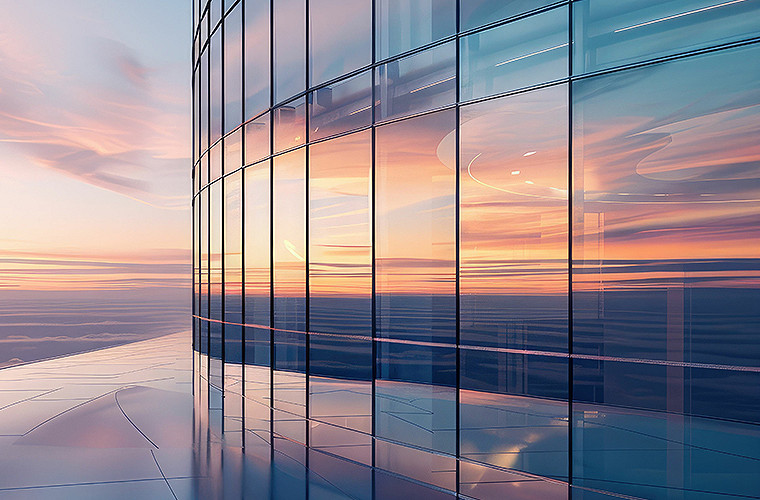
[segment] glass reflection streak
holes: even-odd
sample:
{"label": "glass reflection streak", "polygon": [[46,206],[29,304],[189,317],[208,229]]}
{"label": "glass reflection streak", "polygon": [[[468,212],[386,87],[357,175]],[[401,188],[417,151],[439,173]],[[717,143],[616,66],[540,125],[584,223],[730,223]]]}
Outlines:
{"label": "glass reflection streak", "polygon": [[760,312],[760,96],[760,2],[753,0],[575,0],[197,0],[194,32],[193,213],[194,336],[199,470],[218,477],[207,497],[243,496],[243,492],[274,498],[602,498],[755,498],[760,490]]}

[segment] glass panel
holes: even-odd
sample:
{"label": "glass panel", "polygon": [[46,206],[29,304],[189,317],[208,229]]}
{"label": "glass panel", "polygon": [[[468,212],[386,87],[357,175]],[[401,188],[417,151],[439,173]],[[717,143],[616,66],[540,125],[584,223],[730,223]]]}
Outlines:
{"label": "glass panel", "polygon": [[224,22],[224,49],[225,53],[224,60],[224,96],[225,100],[224,133],[228,133],[242,123],[242,73],[243,69],[242,50],[242,4],[238,4],[233,11],[228,14]]}
{"label": "glass panel", "polygon": [[310,118],[310,140],[313,141],[325,137],[370,125],[371,121],[372,97],[372,84],[371,71],[362,74],[344,81],[319,89],[311,93],[309,106]]}
{"label": "glass panel", "polygon": [[[377,335],[382,338],[416,341],[454,343],[456,338],[455,317],[455,130],[455,111],[449,110],[381,127],[376,130],[376,293]],[[415,345],[407,343],[381,342],[378,346],[378,381],[376,385],[376,428],[378,435],[430,449],[450,453],[455,451],[455,393],[456,363],[454,349]]]}
{"label": "glass panel", "polygon": [[[305,285],[306,273],[305,254],[305,148],[274,158],[274,229],[275,327],[288,330],[305,331]],[[293,352],[286,350],[283,345],[283,350],[278,350],[278,367],[285,369],[303,369],[302,349]],[[299,340],[298,345],[303,345],[303,334],[297,334],[291,338]],[[286,334],[278,332],[277,337],[284,339],[290,339]]]}
{"label": "glass panel", "polygon": [[[626,477],[638,483],[679,491],[685,488],[752,496],[757,489],[756,457],[744,447],[756,443],[742,422],[758,424],[757,376],[760,358],[758,301],[760,297],[760,229],[760,152],[758,148],[760,100],[757,90],[760,48],[749,46],[574,82],[574,154],[573,285],[574,351],[588,357],[577,365],[574,392],[578,400],[593,403],[576,415],[583,425],[581,438],[591,446],[603,438],[596,454],[582,451],[583,468],[574,470],[585,485],[606,460],[608,477]],[[614,450],[641,449],[641,433],[652,437],[649,454],[634,463],[609,462]],[[618,434],[592,432],[591,417],[622,427]],[[634,495],[647,497],[654,490],[632,486],[623,489]],[[643,410],[615,410],[621,404]]]}
{"label": "glass panel", "polygon": [[274,118],[274,153],[279,152],[304,144],[306,139],[305,116],[306,111],[305,98],[303,97],[292,102],[276,108],[272,111]]}
{"label": "glass panel", "polygon": [[225,339],[225,363],[242,363],[242,328],[238,325],[243,322],[242,310],[242,172],[238,171],[224,179],[224,291],[225,297],[224,301]]}
{"label": "glass panel", "polygon": [[270,1],[255,1],[247,0],[245,6],[245,121],[249,120],[269,108],[270,102]]}
{"label": "glass panel", "polygon": [[377,68],[378,92],[376,106],[376,118],[380,120],[417,113],[454,103],[456,96],[456,65],[455,42],[451,42],[399,60],[392,61]]}
{"label": "glass panel", "polygon": [[270,114],[266,113],[260,117],[250,122],[245,125],[245,164],[248,165],[265,157],[270,154]]}
{"label": "glass panel", "polygon": [[456,0],[376,0],[376,12],[377,34],[376,42],[378,59],[382,60],[454,34],[456,27]]}
{"label": "glass panel", "polygon": [[270,397],[270,319],[270,161],[266,161],[249,167],[244,170],[245,214],[244,222],[245,266],[245,323],[252,326],[245,327],[245,367],[244,378],[246,402],[245,414],[246,422],[245,427],[265,441],[269,442]]}
{"label": "glass panel", "polygon": [[377,324],[379,336],[427,341],[455,342],[454,314],[455,250],[455,115],[453,109],[377,128],[376,134],[376,200],[377,204],[376,255]]}
{"label": "glass panel", "polygon": [[209,11],[211,21],[211,25],[212,29],[221,20],[223,4],[222,6],[222,0],[210,0]]}
{"label": "glass panel", "polygon": [[210,140],[212,144],[222,136],[222,110],[223,106],[222,97],[222,30],[219,29],[212,35],[210,47],[210,90],[211,94],[210,99]]}
{"label": "glass panel", "polygon": [[758,36],[760,32],[760,2],[744,0],[639,0],[635,2],[622,2],[614,0],[583,0],[575,3],[573,9],[575,50],[574,69],[575,74],[594,71],[676,53]]}
{"label": "glass panel", "polygon": [[379,342],[377,348],[378,378],[375,385],[375,414],[376,436],[426,449],[451,454],[456,453],[456,352],[454,348]]}
{"label": "glass panel", "polygon": [[568,122],[567,85],[562,85],[462,107],[460,114],[460,232],[460,341],[466,344],[515,349],[567,350],[568,294],[568,195],[567,191]]}
{"label": "glass panel", "polygon": [[199,118],[200,136],[200,153],[205,152],[209,146],[209,75],[208,71],[209,67],[208,61],[209,57],[209,51],[208,49],[203,52],[201,57],[200,68],[200,114]]}
{"label": "glass panel", "polygon": [[569,36],[567,7],[562,7],[465,37],[461,41],[461,84],[460,99],[465,100],[486,96],[567,77],[568,71]]}
{"label": "glass panel", "polygon": [[273,227],[274,277],[274,306],[275,366],[274,379],[275,431],[298,442],[304,443],[306,435],[305,409],[306,397],[305,359],[306,351],[306,252],[305,215],[306,211],[305,148],[274,158],[274,223]]}
{"label": "glass panel", "polygon": [[210,159],[210,178],[209,182],[212,182],[222,176],[222,153],[223,143],[220,141],[212,147],[209,155]]}
{"label": "glass panel", "polygon": [[460,0],[460,30],[464,31],[482,26],[494,22],[534,10],[556,2],[556,0]]}
{"label": "glass panel", "polygon": [[242,165],[242,129],[239,129],[224,138],[224,172],[225,174],[239,169]]}
{"label": "glass panel", "polygon": [[468,349],[461,349],[460,360],[460,451],[462,456],[471,460],[562,480],[567,480],[568,460],[568,359],[561,357],[551,357]]}
{"label": "glass panel", "polygon": [[311,0],[309,5],[310,25],[310,73],[311,85],[316,85],[370,64],[372,56],[372,0]]}
{"label": "glass panel", "polygon": [[274,4],[274,88],[275,102],[280,102],[305,90],[306,80],[305,41],[306,25],[306,13],[305,0],[277,0]]}
{"label": "glass panel", "polygon": [[201,157],[200,172],[200,187],[202,188],[208,184],[209,180],[209,168],[210,160],[209,162],[210,153],[206,153]]}
{"label": "glass panel", "polygon": [[209,292],[209,318],[217,321],[209,322],[209,345],[210,367],[209,382],[219,388],[222,388],[222,348],[223,340],[222,325],[218,321],[223,320],[222,301],[223,286],[222,247],[222,210],[223,206],[222,189],[222,182],[218,181],[210,185],[209,205],[210,209],[210,227]]}
{"label": "glass panel", "polygon": [[193,164],[197,163],[198,158],[202,151],[200,149],[201,145],[200,134],[200,117],[201,113],[200,96],[200,67],[194,67],[193,82],[192,112],[193,128],[193,135],[192,139],[193,143],[193,151],[192,158]]}
{"label": "glass panel", "polygon": [[[310,206],[309,327],[312,334],[309,347],[310,405],[311,418],[330,424],[330,431],[312,432],[312,446],[328,446],[328,451],[371,464],[371,442],[368,435],[345,432],[343,428],[353,429],[367,433],[371,433],[372,389],[372,329],[372,275],[370,210],[371,132],[366,131],[310,146],[309,150]],[[341,336],[324,336],[320,334],[337,334]],[[356,335],[364,338],[352,339]]]}

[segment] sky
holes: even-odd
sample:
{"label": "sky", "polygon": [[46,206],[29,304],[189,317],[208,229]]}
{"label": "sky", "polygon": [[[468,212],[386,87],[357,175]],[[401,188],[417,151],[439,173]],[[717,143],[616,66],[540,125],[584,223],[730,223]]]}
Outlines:
{"label": "sky", "polygon": [[[14,358],[21,361],[147,337],[184,327],[177,319],[189,309],[191,103],[190,98],[191,4],[184,0],[79,0],[62,2],[58,0],[0,1],[0,171],[0,211],[3,215],[0,248],[0,364]],[[155,307],[166,307],[168,314],[155,314]],[[43,342],[53,350],[40,349]],[[80,329],[70,326],[85,322]]]}

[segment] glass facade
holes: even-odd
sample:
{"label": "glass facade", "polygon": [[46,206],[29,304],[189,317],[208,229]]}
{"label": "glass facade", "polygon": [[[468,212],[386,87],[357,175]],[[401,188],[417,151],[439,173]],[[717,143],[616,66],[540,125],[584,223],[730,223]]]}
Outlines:
{"label": "glass facade", "polygon": [[[237,459],[271,463],[280,473],[262,482],[262,494],[274,498],[438,498],[665,499],[756,498],[760,489],[760,28],[760,2],[754,0],[580,1],[506,0],[206,0],[195,2],[193,167],[194,335],[197,421],[221,437]],[[210,498],[241,490],[242,473],[227,466]],[[209,452],[198,470],[215,470],[220,459]]]}

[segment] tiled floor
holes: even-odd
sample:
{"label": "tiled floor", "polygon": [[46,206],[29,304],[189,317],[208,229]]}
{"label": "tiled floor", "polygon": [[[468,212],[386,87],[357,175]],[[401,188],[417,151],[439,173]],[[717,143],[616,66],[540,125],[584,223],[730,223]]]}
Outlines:
{"label": "tiled floor", "polygon": [[117,347],[4,369],[0,373],[0,497],[4,499],[132,498],[153,499],[194,498],[194,483],[204,479],[193,472],[193,424],[192,361],[189,334],[183,333]]}

